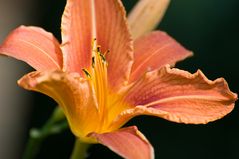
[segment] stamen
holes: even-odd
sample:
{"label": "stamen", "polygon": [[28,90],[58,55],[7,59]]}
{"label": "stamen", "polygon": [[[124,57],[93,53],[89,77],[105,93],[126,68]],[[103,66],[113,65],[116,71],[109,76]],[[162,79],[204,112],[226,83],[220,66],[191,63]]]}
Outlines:
{"label": "stamen", "polygon": [[88,77],[90,77],[90,81],[94,88],[94,90],[96,97],[98,105],[98,109],[97,107],[99,114],[102,116],[101,121],[102,119],[101,123],[103,123],[107,122],[107,116],[106,118],[107,112],[107,105],[108,101],[107,99],[108,93],[107,66],[107,61],[105,56],[109,51],[109,50],[103,53],[101,51],[101,46],[99,45],[97,45],[97,43],[96,39],[93,39],[92,42],[92,61],[91,65],[93,66],[89,69],[90,73],[86,70],[85,69],[83,70]]}
{"label": "stamen", "polygon": [[101,58],[103,63],[106,63],[106,59],[104,55],[100,53],[101,54],[99,54]]}
{"label": "stamen", "polygon": [[95,37],[92,41],[91,46],[94,51],[96,44],[96,39]]}
{"label": "stamen", "polygon": [[83,68],[82,70],[88,78],[91,78],[91,76],[89,72],[85,69]]}
{"label": "stamen", "polygon": [[98,45],[97,48],[97,52],[100,53],[101,53],[100,47],[102,46]]}
{"label": "stamen", "polygon": [[109,48],[104,54],[104,56],[105,56],[110,53],[110,52]]}
{"label": "stamen", "polygon": [[93,55],[92,60],[92,68],[96,67],[95,66],[95,57]]}

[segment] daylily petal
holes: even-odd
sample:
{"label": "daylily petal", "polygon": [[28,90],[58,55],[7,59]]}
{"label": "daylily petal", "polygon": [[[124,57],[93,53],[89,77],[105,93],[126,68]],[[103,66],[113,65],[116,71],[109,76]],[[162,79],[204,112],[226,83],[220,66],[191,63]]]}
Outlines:
{"label": "daylily petal", "polygon": [[230,91],[226,82],[223,78],[216,79],[215,81],[211,81],[206,78],[201,71],[196,72],[195,74],[191,74],[188,72],[177,69],[172,69],[168,66],[166,66],[157,71],[147,73],[147,74],[133,85],[128,91],[125,101],[131,105],[136,107],[125,111],[121,113],[116,120],[117,122],[121,122],[123,123],[128,120],[133,116],[145,114],[158,116],[171,121],[177,122],[198,124],[202,123],[206,123],[221,118],[230,112],[231,112],[234,107],[234,103],[237,99],[237,95]]}
{"label": "daylily petal", "polygon": [[89,1],[81,0],[68,0],[63,16],[62,21],[62,35],[63,43],[62,47],[66,61],[65,66],[68,71],[73,71],[82,72],[81,68],[88,68],[91,64],[92,49],[91,43],[94,37],[97,41],[97,44],[101,46],[102,52],[111,51],[106,55],[106,59],[109,65],[108,70],[108,79],[111,87],[118,87],[128,79],[132,62],[132,58],[133,54],[132,49],[132,41],[130,37],[126,23],[125,13],[122,5],[120,0],[87,0]]}
{"label": "daylily petal", "polygon": [[120,0],[95,0],[96,11],[97,29],[97,40],[99,45],[101,45],[102,52],[109,50],[110,52],[106,54],[106,59],[108,63],[108,79],[110,87],[116,88],[117,89],[124,84],[124,82],[128,80],[130,73],[131,68],[133,61],[133,45],[132,40],[130,36],[126,22],[126,14],[122,4]]}
{"label": "daylily petal", "polygon": [[145,73],[148,69],[152,70],[157,69],[167,64],[173,65],[178,61],[185,59],[187,57],[192,56],[192,52],[191,52],[187,50],[172,38],[164,32],[159,31],[155,31],[147,35],[136,40],[134,44],[135,52],[134,62],[132,68],[130,77],[130,81],[133,81],[137,79]]}
{"label": "daylily petal", "polygon": [[149,32],[155,28],[159,23],[162,19],[167,8],[169,4],[170,0],[140,0],[134,8],[133,8],[128,17],[128,20],[131,31],[131,33],[134,39],[135,39]]}
{"label": "daylily petal", "polygon": [[114,132],[104,133],[103,134],[91,133],[90,136],[95,137],[98,141],[100,143],[106,146],[124,158],[131,159],[153,159],[154,157],[154,152],[153,148],[146,138],[144,136],[137,128],[136,126],[130,126],[132,127],[123,128],[118,130]]}
{"label": "daylily petal", "polygon": [[76,73],[67,73],[60,71],[47,71],[43,72],[33,72],[26,75],[18,81],[19,85],[26,89],[35,91],[40,92],[47,95],[51,97],[62,107],[65,114],[69,122],[71,128],[74,134],[82,140],[85,140],[84,136],[96,129],[101,125],[96,122],[94,122],[99,120],[97,112],[95,98],[88,81],[84,79],[80,78],[80,75]]}
{"label": "daylily petal", "polygon": [[12,32],[11,32],[3,43],[0,47],[0,56],[1,54],[13,57],[19,60],[21,60],[27,63],[35,69],[38,70],[57,69],[61,69],[62,67],[62,54],[59,43],[58,42],[52,34],[40,28],[36,27],[32,27],[20,26]]}
{"label": "daylily petal", "polygon": [[61,26],[62,32],[62,47],[64,59],[64,69],[68,71],[82,73],[82,68],[86,68],[90,66],[91,62],[91,43],[93,39],[92,30],[92,12],[91,12],[94,8],[92,5],[92,0],[67,0],[67,2],[62,18],[62,22]]}

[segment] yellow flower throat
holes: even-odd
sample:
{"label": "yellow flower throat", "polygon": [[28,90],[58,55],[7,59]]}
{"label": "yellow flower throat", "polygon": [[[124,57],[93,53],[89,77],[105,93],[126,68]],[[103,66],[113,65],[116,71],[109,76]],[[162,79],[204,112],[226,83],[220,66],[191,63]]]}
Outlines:
{"label": "yellow flower throat", "polygon": [[101,129],[97,131],[103,131],[105,130],[101,130],[105,125],[108,121],[108,115],[107,108],[108,102],[107,104],[108,98],[108,88],[107,69],[108,64],[105,57],[105,55],[110,51],[108,50],[104,53],[102,53],[99,44],[98,46],[95,38],[92,42],[92,61],[91,66],[89,70],[83,69],[82,69],[86,76],[89,80],[91,84],[93,91],[95,94],[97,102],[97,108],[100,119],[100,121],[96,121],[94,122],[99,122],[99,129]]}
{"label": "yellow flower throat", "polygon": [[87,69],[82,69],[85,75],[85,78],[88,79],[90,86],[92,90],[92,95],[94,102],[92,100],[91,110],[97,110],[92,114],[88,114],[86,118],[82,119],[84,124],[84,126],[79,125],[79,136],[83,141],[88,142],[95,142],[95,141],[87,137],[88,134],[93,132],[100,133],[110,132],[115,130],[121,127],[125,123],[116,124],[115,121],[120,113],[125,110],[129,108],[129,105],[122,100],[123,94],[119,92],[114,92],[108,84],[108,79],[107,70],[108,64],[105,56],[109,53],[109,49],[102,54],[100,47],[96,42],[95,38],[92,43],[92,61],[91,66]]}

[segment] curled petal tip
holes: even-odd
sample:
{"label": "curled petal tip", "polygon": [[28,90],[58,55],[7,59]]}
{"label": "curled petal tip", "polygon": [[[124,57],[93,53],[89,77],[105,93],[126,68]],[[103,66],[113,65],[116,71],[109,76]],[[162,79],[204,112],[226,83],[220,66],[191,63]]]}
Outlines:
{"label": "curled petal tip", "polygon": [[95,138],[99,141],[98,142],[106,146],[112,150],[113,151],[117,153],[121,156],[128,159],[154,159],[154,150],[153,148],[144,135],[138,130],[136,126],[130,126],[132,127],[123,128],[113,132],[100,134],[94,133],[88,135]]}
{"label": "curled petal tip", "polygon": [[167,65],[158,70],[146,73],[144,77],[132,84],[124,100],[127,103],[132,106],[132,108],[123,112],[116,118],[116,122],[121,122],[123,123],[133,117],[139,115],[154,115],[175,122],[191,124],[204,124],[222,118],[233,110],[235,102],[237,99],[237,94],[231,92],[226,81],[222,77],[215,80],[209,80],[199,69],[196,73],[192,74],[188,72],[174,68],[171,68]]}
{"label": "curled petal tip", "polygon": [[32,73],[27,74],[22,77],[22,78],[17,81],[17,84],[25,89],[29,90],[34,87],[35,87],[37,83],[34,77],[33,79],[32,76],[36,76],[34,71],[33,73],[32,71]]}

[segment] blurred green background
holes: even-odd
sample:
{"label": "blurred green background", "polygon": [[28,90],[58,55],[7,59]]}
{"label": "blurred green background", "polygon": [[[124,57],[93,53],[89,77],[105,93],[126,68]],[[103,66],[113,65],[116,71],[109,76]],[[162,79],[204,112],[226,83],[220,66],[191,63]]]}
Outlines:
{"label": "blurred green background", "polygon": [[[176,67],[194,72],[199,68],[205,73],[208,78],[215,79],[219,77],[223,77],[227,80],[232,91],[238,92],[239,88],[238,82],[239,78],[238,72],[239,64],[239,0],[172,0],[170,5],[163,20],[157,29],[165,31],[187,48],[194,52],[194,56],[191,58],[179,63]],[[130,121],[127,125],[137,125],[139,129],[143,132],[155,148],[156,159],[229,159],[239,159],[239,110],[237,106],[233,112],[221,120],[204,125],[192,125],[178,124],[166,121],[162,119],[151,117],[138,117]],[[60,40],[60,22],[65,3],[65,0],[52,1],[54,0],[38,0],[36,5],[37,7],[32,12],[32,16],[36,22],[27,25],[37,25],[51,32]],[[66,131],[65,133],[50,137],[44,142],[38,159],[56,158],[65,159],[69,157],[74,142],[74,138],[70,132]],[[31,114],[29,118],[28,128],[41,126],[48,117],[56,104],[53,100],[41,94],[36,93],[32,93],[33,98]],[[93,145],[89,151],[89,159],[104,158],[111,158],[115,159],[120,158],[108,149],[100,145]],[[122,0],[128,11],[129,11],[138,0]],[[27,131],[25,137],[27,140]]]}

